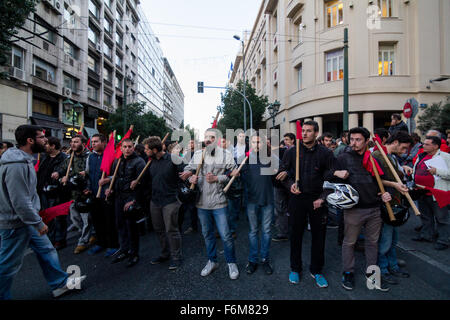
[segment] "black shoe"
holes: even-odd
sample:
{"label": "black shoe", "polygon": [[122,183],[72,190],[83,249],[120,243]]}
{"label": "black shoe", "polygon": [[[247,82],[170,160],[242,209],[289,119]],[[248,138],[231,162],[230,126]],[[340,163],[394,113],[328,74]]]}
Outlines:
{"label": "black shoe", "polygon": [[246,270],[247,274],[253,274],[256,270],[258,266],[257,264],[252,262],[248,262],[247,267],[246,265]]}
{"label": "black shoe", "polygon": [[169,255],[168,257],[158,256],[158,257],[151,260],[151,264],[155,265],[169,260],[170,259]]}
{"label": "black shoe", "polygon": [[342,282],[342,286],[347,290],[353,290],[354,286],[354,274],[350,272],[345,272],[343,273]]}
{"label": "black shoe", "polygon": [[405,269],[400,268],[393,270],[394,269],[389,269],[390,274],[396,277],[403,278],[409,278],[410,276],[410,275]]}
{"label": "black shoe", "polygon": [[129,257],[130,256],[126,253],[125,253],[122,252],[115,256],[115,257],[111,262],[111,264],[114,264],[122,261]]}
{"label": "black shoe", "polygon": [[390,284],[394,285],[398,285],[399,284],[398,280],[397,280],[389,273],[383,273],[385,274],[381,274],[381,281]]}
{"label": "black shoe", "polygon": [[171,260],[170,264],[169,265],[169,270],[174,270],[178,269],[181,265],[181,260]]}
{"label": "black shoe", "polygon": [[280,236],[276,236],[272,238],[272,241],[279,242],[284,241],[288,241],[288,237]]}
{"label": "black shoe", "polygon": [[273,272],[273,268],[269,261],[264,261],[263,260],[262,265],[264,271],[267,275],[271,275]]}
{"label": "black shoe", "polygon": [[433,242],[429,239],[427,239],[421,236],[418,236],[411,239],[414,241],[421,242]]}
{"label": "black shoe", "polygon": [[139,256],[137,255],[133,255],[132,257],[131,255],[126,265],[127,268],[129,268],[133,266],[139,262]]}
{"label": "black shoe", "polygon": [[[388,283],[383,277],[383,275],[381,275],[381,282],[379,286],[375,286],[375,289],[383,292],[387,292],[391,289],[385,284]],[[366,273],[365,275],[367,280],[372,281],[373,281],[373,285],[374,283],[375,285],[374,280],[370,279],[370,278],[373,274]],[[394,278],[393,281],[396,281]],[[397,282],[396,284],[398,284]]]}
{"label": "black shoe", "polygon": [[449,246],[445,244],[441,243],[436,243],[434,247],[435,250],[444,250],[448,248]]}

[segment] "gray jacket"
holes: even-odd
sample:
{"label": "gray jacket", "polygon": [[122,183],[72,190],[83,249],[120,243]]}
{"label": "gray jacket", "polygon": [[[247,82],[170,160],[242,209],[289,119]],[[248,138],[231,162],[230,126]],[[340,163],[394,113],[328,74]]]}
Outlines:
{"label": "gray jacket", "polygon": [[39,230],[45,225],[39,215],[40,203],[36,188],[37,184],[37,178],[33,163],[34,159],[32,156],[21,150],[15,147],[7,150],[3,155],[0,161],[0,229],[14,229],[28,225],[32,225]]}
{"label": "gray jacket", "polygon": [[[202,169],[199,174],[198,185],[200,192],[200,196],[196,204],[197,208],[210,210],[223,208],[227,206],[227,199],[223,190],[230,178],[227,176],[227,172],[232,172],[230,171],[236,167],[233,156],[230,152],[219,147],[215,148],[215,153],[214,157],[209,154],[206,155]],[[197,169],[197,165],[201,162],[202,150],[197,150],[189,163],[184,170],[187,171],[191,171],[195,173]],[[210,172],[218,177],[218,182],[214,183],[207,183],[205,175]]]}

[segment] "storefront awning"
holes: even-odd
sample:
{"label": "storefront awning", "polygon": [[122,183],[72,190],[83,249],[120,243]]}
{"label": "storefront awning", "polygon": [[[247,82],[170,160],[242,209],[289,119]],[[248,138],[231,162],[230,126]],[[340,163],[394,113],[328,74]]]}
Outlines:
{"label": "storefront awning", "polygon": [[55,121],[41,119],[34,117],[30,117],[32,121],[33,124],[43,127],[52,129],[61,130],[65,129],[65,127],[63,123]]}
{"label": "storefront awning", "polygon": [[93,128],[85,127],[84,129],[87,133],[88,134],[88,138],[92,137],[94,134],[98,134],[99,132],[98,130]]}

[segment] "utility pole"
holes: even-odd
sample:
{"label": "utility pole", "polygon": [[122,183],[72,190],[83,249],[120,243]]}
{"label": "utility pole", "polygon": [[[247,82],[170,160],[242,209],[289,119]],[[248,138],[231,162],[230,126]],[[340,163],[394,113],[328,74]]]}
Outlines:
{"label": "utility pole", "polygon": [[123,129],[124,135],[127,131],[127,94],[127,76],[125,76],[124,79],[124,92],[123,107],[123,111],[124,127]]}
{"label": "utility pole", "polygon": [[349,116],[348,112],[349,108],[349,87],[348,80],[349,82],[348,71],[348,28],[345,28],[344,31],[344,80],[343,87],[344,91],[343,96],[343,129],[344,131],[349,130],[348,125],[349,127]]}

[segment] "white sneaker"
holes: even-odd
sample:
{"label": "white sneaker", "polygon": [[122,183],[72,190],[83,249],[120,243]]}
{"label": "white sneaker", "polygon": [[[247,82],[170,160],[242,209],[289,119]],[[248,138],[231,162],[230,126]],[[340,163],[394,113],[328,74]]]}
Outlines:
{"label": "white sneaker", "polygon": [[86,279],[86,275],[82,275],[84,276],[76,277],[70,277],[68,278],[66,283],[63,287],[56,289],[52,291],[54,299],[55,298],[57,298],[61,296],[67,292],[71,290],[81,288],[81,282]]}
{"label": "white sneaker", "polygon": [[206,277],[204,276],[208,276],[211,273],[216,269],[218,268],[219,264],[210,260],[209,259],[206,265],[201,272],[201,276]]}
{"label": "white sneaker", "polygon": [[230,279],[234,280],[238,278],[239,276],[239,272],[236,263],[228,263],[229,271],[229,273]]}

